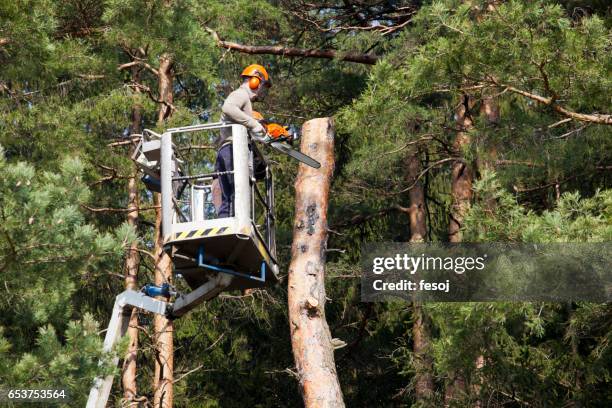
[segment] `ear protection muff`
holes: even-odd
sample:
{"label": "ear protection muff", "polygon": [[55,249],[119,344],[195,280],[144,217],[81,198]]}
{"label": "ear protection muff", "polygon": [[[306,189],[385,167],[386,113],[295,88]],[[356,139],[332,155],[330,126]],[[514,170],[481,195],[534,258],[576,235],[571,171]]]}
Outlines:
{"label": "ear protection muff", "polygon": [[260,78],[254,76],[249,78],[249,88],[252,90],[257,90],[261,82]]}

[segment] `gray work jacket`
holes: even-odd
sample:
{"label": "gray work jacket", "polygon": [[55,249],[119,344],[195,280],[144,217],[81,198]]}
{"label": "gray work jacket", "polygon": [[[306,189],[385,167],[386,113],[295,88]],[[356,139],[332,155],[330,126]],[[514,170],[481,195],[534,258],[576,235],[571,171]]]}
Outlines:
{"label": "gray work jacket", "polygon": [[[256,133],[260,133],[264,131],[263,127],[257,120],[253,118],[252,113],[253,112],[251,99],[255,94],[249,87],[247,83],[243,83],[240,87],[232,92],[226,99],[222,107],[222,113],[221,120],[225,122],[235,123],[243,125],[250,131]],[[231,143],[231,128],[223,128],[217,145],[221,146],[227,143]]]}

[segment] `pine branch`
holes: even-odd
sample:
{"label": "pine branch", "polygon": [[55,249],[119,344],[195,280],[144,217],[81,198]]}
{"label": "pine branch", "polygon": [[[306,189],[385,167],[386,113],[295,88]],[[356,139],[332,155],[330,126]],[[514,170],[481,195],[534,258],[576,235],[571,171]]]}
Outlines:
{"label": "pine branch", "polygon": [[556,103],[554,98],[549,97],[545,97],[519,89],[509,85],[499,84],[494,78],[489,76],[490,81],[497,86],[502,87],[509,91],[526,97],[539,103],[550,107],[557,112],[569,118],[584,122],[589,122],[607,125],[612,125],[612,114],[601,114],[597,113],[589,114],[585,114],[572,111]]}
{"label": "pine branch", "polygon": [[437,161],[433,163],[422,171],[417,177],[412,184],[405,188],[393,194],[400,194],[406,192],[410,190],[419,182],[422,177],[426,174],[433,168],[440,165],[450,161],[457,161],[461,162],[464,160],[460,158],[450,157],[449,158],[445,158]]}
{"label": "pine branch", "polygon": [[496,160],[495,163],[498,166],[513,165],[517,165],[524,166],[533,168],[537,167],[540,168],[545,167],[545,165],[528,161],[514,160],[507,160],[499,159],[501,160]]}
{"label": "pine branch", "polygon": [[177,109],[173,104],[168,102],[164,100],[159,99],[154,96],[152,90],[147,86],[141,84],[135,83],[129,83],[131,84],[126,84],[126,86],[144,91],[149,97],[152,101],[158,104],[163,104],[168,107],[173,111],[176,111]]}
{"label": "pine branch", "polygon": [[400,147],[388,152],[382,153],[383,156],[390,155],[397,153],[403,150],[412,145],[421,143],[422,142],[432,140],[434,139],[433,135],[424,135],[424,136],[414,141],[409,142]]}
{"label": "pine branch", "polygon": [[338,25],[326,28],[321,25],[320,23],[313,19],[308,17],[308,13],[304,13],[304,14],[293,11],[290,13],[299,19],[312,25],[319,31],[325,33],[330,33],[328,32],[336,33],[340,31],[372,31],[379,32],[383,35],[387,35],[399,30],[407,25],[412,21],[409,17],[416,13],[415,9],[401,16],[407,18],[406,20],[400,23],[392,25],[381,24],[379,21],[377,25],[367,25],[363,26],[355,25]]}
{"label": "pine branch", "polygon": [[190,146],[181,147],[177,150],[182,151],[188,151],[188,152],[192,150],[207,150],[216,149],[216,147],[212,145],[188,145]]}
{"label": "pine branch", "polygon": [[88,184],[88,187],[94,187],[98,185],[118,179],[128,179],[132,177],[133,176],[122,176],[115,173],[110,175],[109,175],[102,178],[90,184]]}
{"label": "pine branch", "polygon": [[89,80],[91,80],[103,79],[107,76],[103,74],[77,74],[76,76],[79,78]]}
{"label": "pine branch", "polygon": [[[187,372],[171,382],[174,384],[178,382],[189,375],[203,368],[204,366],[204,364],[202,364]],[[204,371],[215,371],[209,369]]]}
{"label": "pine branch", "polygon": [[344,53],[336,50],[328,49],[307,49],[291,47],[277,46],[257,46],[245,45],[233,42],[221,40],[215,31],[207,27],[204,28],[211,34],[218,45],[223,48],[230,50],[235,50],[244,53],[257,55],[261,54],[272,55],[277,55],[291,57],[301,57],[327,59],[336,59],[342,61],[374,65],[378,60],[379,56],[372,54],[352,53],[354,52]]}
{"label": "pine branch", "polygon": [[125,140],[114,142],[107,144],[108,147],[112,147],[128,145],[133,145],[140,140],[142,135],[140,134],[132,134],[130,138],[127,140]]}
{"label": "pine branch", "polygon": [[530,188],[521,188],[513,184],[513,190],[517,193],[529,193],[545,189],[552,187],[556,187],[567,182],[574,180],[578,178],[600,172],[606,172],[612,170],[612,166],[597,166],[594,171],[571,175],[561,180],[559,180],[542,185]]}
{"label": "pine branch", "polygon": [[130,212],[139,211],[154,210],[158,208],[160,208],[160,206],[153,206],[137,208],[112,208],[108,207],[102,208],[96,208],[90,207],[84,204],[81,204],[81,206],[91,212]]}
{"label": "pine branch", "polygon": [[159,71],[144,61],[140,60],[136,60],[117,66],[117,70],[121,71],[135,66],[141,66],[145,68],[154,74],[154,75],[159,76]]}

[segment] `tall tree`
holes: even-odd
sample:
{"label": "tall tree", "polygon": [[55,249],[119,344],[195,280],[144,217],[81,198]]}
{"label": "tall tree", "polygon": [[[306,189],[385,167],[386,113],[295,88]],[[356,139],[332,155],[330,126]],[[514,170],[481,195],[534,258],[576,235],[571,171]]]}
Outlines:
{"label": "tall tree", "polygon": [[[98,335],[100,327],[91,313],[82,313],[79,307],[77,292],[83,283],[106,275],[107,268],[120,264],[121,255],[136,236],[126,224],[110,232],[103,232],[87,221],[80,207],[90,202],[92,195],[83,179],[84,165],[79,159],[63,160],[58,172],[38,171],[24,162],[8,163],[0,147],[0,170],[4,176],[0,180],[0,275],[3,281],[4,300],[0,305],[0,382],[4,387],[23,388],[25,384],[36,384],[40,387],[51,388],[60,381],[74,404],[83,406],[92,380],[101,370],[109,372],[109,358],[101,353],[102,341]],[[75,311],[79,311],[80,319],[74,319]]]}
{"label": "tall tree", "polygon": [[[449,241],[453,243],[462,243],[462,234],[461,230],[464,218],[469,208],[473,193],[472,189],[473,171],[464,153],[470,148],[471,140],[469,132],[473,127],[473,121],[471,111],[474,101],[468,94],[462,94],[456,109],[455,118],[457,130],[453,146],[456,153],[460,158],[453,163],[451,171],[451,207],[449,225]],[[466,391],[466,381],[462,372],[451,372],[445,388],[445,406],[450,406],[463,398]]]}
{"label": "tall tree", "polygon": [[293,352],[304,403],[307,408],[324,407],[345,407],[334,360],[332,340],[325,315],[325,263],[327,247],[327,214],[329,199],[329,193],[334,166],[334,131],[332,119],[326,118],[319,118],[306,121],[302,130],[301,150],[321,163],[321,169],[311,168],[301,164],[295,184],[296,195],[295,206],[295,217],[292,248],[292,259],[289,267],[288,298],[290,329]]}
{"label": "tall tree", "polygon": [[[156,344],[155,361],[155,370],[153,382],[154,387],[154,408],[171,408],[173,404],[173,387],[174,353],[173,340],[174,326],[173,321],[161,315],[156,314],[154,318],[154,328]],[[164,54],[159,58],[158,79],[159,83],[158,88],[160,103],[158,118],[158,126],[163,126],[165,120],[169,118],[172,113],[173,95],[173,64],[172,57],[168,54]],[[155,284],[159,285],[172,282],[172,261],[169,254],[164,250],[162,229],[161,194],[155,193],[156,212],[155,233]]]}
{"label": "tall tree", "polygon": [[[138,308],[133,308],[127,332],[129,340],[128,349],[124,358],[122,381],[125,402],[131,405],[137,397],[138,393],[136,380],[137,376],[137,367],[138,339],[139,332],[138,327]],[[127,223],[136,230],[139,216],[139,199],[137,173],[138,169],[134,162],[131,166],[131,173],[127,181],[128,206]],[[140,254],[138,250],[138,242],[134,241],[128,250],[124,264],[125,274],[125,288],[135,290],[138,285],[138,274],[140,259]],[[128,154],[132,156],[136,147],[133,138],[142,132],[142,112],[143,108],[138,97],[140,91],[137,87],[134,91],[134,101],[131,110],[131,122],[128,137],[131,142]],[[134,82],[139,82],[139,69],[135,65],[131,70],[131,77]]]}
{"label": "tall tree", "polygon": [[462,241],[461,229],[463,223],[463,219],[469,207],[472,194],[473,170],[464,153],[470,148],[471,140],[469,133],[473,126],[473,122],[471,110],[474,104],[473,97],[463,94],[456,109],[455,118],[457,131],[453,145],[457,155],[461,157],[454,162],[452,166],[451,179],[451,198],[452,202],[450,215],[449,228],[449,241],[457,243]]}
{"label": "tall tree", "polygon": [[[430,404],[434,395],[433,368],[430,349],[431,345],[429,321],[422,306],[419,302],[412,302],[412,337],[415,369],[414,388],[416,401],[424,405]],[[419,151],[416,149],[408,154],[406,169],[407,173],[406,181],[411,187],[408,192],[409,200],[409,207],[408,211],[410,231],[410,242],[424,242],[427,234],[425,193],[423,183],[419,178],[422,168]]]}

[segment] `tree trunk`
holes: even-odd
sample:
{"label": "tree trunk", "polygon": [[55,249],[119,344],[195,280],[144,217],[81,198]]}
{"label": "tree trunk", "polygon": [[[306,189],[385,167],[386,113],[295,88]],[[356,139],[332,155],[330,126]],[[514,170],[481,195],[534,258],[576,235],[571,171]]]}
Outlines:
{"label": "tree trunk", "polygon": [[[451,194],[452,204],[449,227],[449,238],[450,242],[457,243],[462,241],[461,229],[464,217],[469,207],[472,196],[472,185],[473,173],[469,164],[462,160],[459,160],[453,163],[452,170],[452,175]],[[471,98],[467,95],[463,95],[456,112],[456,122],[459,129],[454,144],[455,151],[459,154],[472,142],[468,132],[473,126],[470,110],[472,102]]]}
{"label": "tree trunk", "polygon": [[301,150],[321,162],[321,168],[316,170],[300,163],[297,179],[295,183],[296,196],[295,219],[293,234],[292,256],[288,279],[288,304],[292,347],[305,408],[334,407],[344,407],[343,397],[336,370],[330,332],[325,316],[325,292],[324,279],[327,237],[327,214],[329,193],[334,164],[334,134],[333,123],[330,118],[318,118],[306,122],[303,127],[301,146]]}
{"label": "tree trunk", "polygon": [[430,353],[431,336],[430,331],[429,321],[426,317],[421,304],[413,302],[413,325],[412,329],[413,343],[413,351],[415,359],[415,392],[416,400],[423,405],[431,404],[432,399],[434,395],[434,388],[432,372],[433,372],[433,362]]}
{"label": "tree trunk", "polygon": [[[156,344],[155,376],[153,381],[154,399],[153,404],[155,408],[171,408],[173,404],[173,322],[165,317],[156,314],[154,318],[154,325]],[[167,282],[171,284],[172,276],[172,262],[169,255],[163,248],[163,240],[161,228],[161,195],[156,192],[155,197],[156,212],[155,247],[156,264],[155,269],[155,284],[160,285]],[[163,102],[159,109],[158,124],[162,126],[164,120],[168,118],[172,112],[170,106],[173,100],[173,83],[172,60],[168,55],[162,55],[160,59],[159,74],[159,98]]]}
{"label": "tree trunk", "polygon": [[173,102],[173,65],[171,57],[167,54],[163,54],[160,58],[159,73],[158,79],[159,97],[161,103],[158,114],[158,124],[162,125],[164,120],[170,117],[172,113],[171,106]]}
{"label": "tree trunk", "polygon": [[[486,155],[476,158],[476,164],[479,172],[486,170],[492,171],[495,170],[495,164],[497,161],[497,146],[495,140],[495,131],[501,120],[499,104],[496,98],[486,94],[494,90],[483,89],[482,102],[480,108],[480,117],[482,117],[487,124],[486,137]],[[487,205],[495,206],[495,203],[491,203],[487,202]],[[493,209],[491,206],[489,209]]]}
{"label": "tree trunk", "polygon": [[[122,381],[124,396],[124,404],[130,406],[134,405],[133,401],[137,394],[136,374],[137,370],[136,359],[137,361],[138,339],[138,308],[133,308],[128,327],[127,334],[129,341],[128,349],[124,358]],[[139,203],[138,188],[136,176],[138,170],[134,162],[132,165],[132,174],[128,180],[128,206],[127,223],[134,228],[137,228],[139,213]],[[125,289],[137,289],[137,278],[140,259],[138,248],[138,242],[133,242],[130,247],[125,262]],[[132,122],[130,128],[130,134],[141,133],[141,120],[142,106],[135,102],[132,108]],[[132,74],[133,79],[137,82],[137,71],[133,69]],[[129,150],[130,158],[134,152],[134,145]]]}
{"label": "tree trunk", "polygon": [[409,207],[408,211],[410,231],[410,242],[421,242],[425,240],[426,234],[426,223],[425,198],[423,185],[421,181],[416,181],[422,169],[418,153],[417,151],[409,155],[407,162],[407,183],[414,186],[408,191],[409,199]]}
{"label": "tree trunk", "polygon": [[[472,190],[473,172],[469,164],[463,160],[457,160],[452,167],[451,194],[452,204],[449,227],[449,242],[456,243],[462,242],[462,238],[461,229],[466,212],[469,208],[472,197]],[[462,154],[462,151],[470,145],[471,139],[468,131],[473,127],[473,123],[470,110],[473,106],[473,99],[468,95],[462,95],[461,100],[455,114],[455,118],[458,129],[457,135],[453,146],[457,154]],[[465,380],[460,373],[451,373],[445,391],[445,407],[458,402],[466,392],[466,385]]]}
{"label": "tree trunk", "polygon": [[462,375],[458,374],[451,373],[450,377],[446,385],[444,399],[444,407],[457,407],[463,399],[465,395],[465,391],[466,387],[465,380]]}
{"label": "tree trunk", "polygon": [[[432,372],[432,360],[429,355],[430,341],[430,334],[429,325],[421,305],[417,302],[413,302],[413,324],[412,328],[413,350],[415,362],[415,394],[417,402],[426,405],[431,402],[434,391]],[[409,208],[410,242],[423,242],[426,236],[426,226],[425,197],[423,184],[419,181],[415,182],[422,169],[418,151],[409,155],[407,162],[407,184],[414,185],[409,191]]]}
{"label": "tree trunk", "polygon": [[[498,100],[495,97],[484,94],[488,90],[483,90],[482,102],[480,112],[481,116],[483,116],[488,126],[487,133],[487,157],[481,161],[479,156],[477,160],[479,168],[490,170],[494,170],[494,164],[497,158],[497,151],[496,147],[493,143],[494,137],[494,129],[500,122],[501,118]],[[476,372],[474,378],[476,382],[472,387],[471,392],[476,398],[474,405],[475,408],[481,408],[484,404],[480,397],[482,386],[484,379],[482,373],[485,363],[484,355],[480,354],[476,359],[475,364]],[[485,203],[486,207],[489,211],[495,211],[497,204],[494,198],[487,198]],[[489,9],[491,12],[493,9]]]}

